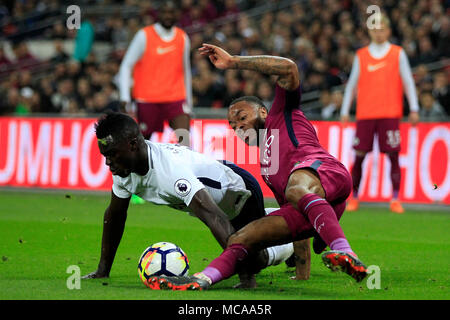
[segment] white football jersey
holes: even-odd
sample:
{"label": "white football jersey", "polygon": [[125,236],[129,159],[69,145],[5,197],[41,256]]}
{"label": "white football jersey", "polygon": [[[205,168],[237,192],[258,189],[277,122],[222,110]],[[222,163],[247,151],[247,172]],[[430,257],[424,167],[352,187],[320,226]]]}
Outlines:
{"label": "white football jersey", "polygon": [[149,171],[143,176],[133,173],[124,178],[114,175],[112,189],[115,195],[120,198],[129,198],[133,193],[145,200],[155,204],[167,205],[178,210],[189,212],[188,206],[196,192],[205,187],[216,203],[228,216],[230,220],[239,214],[246,201],[251,195],[251,191],[247,190],[243,179],[231,169],[220,162],[200,153],[193,151],[186,147],[172,144],[154,143],[146,140],[148,147]]}

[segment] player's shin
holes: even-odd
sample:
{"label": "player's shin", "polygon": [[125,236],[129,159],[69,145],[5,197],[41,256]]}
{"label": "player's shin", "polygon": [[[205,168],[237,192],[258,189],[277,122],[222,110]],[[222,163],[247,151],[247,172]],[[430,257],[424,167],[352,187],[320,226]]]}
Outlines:
{"label": "player's shin", "polygon": [[297,204],[300,211],[305,214],[312,225],[319,235],[332,250],[338,250],[346,252],[353,253],[351,248],[338,221],[335,213],[331,205],[324,199],[315,194],[311,193],[302,197]]}
{"label": "player's shin", "polygon": [[353,196],[354,198],[358,198],[358,194],[360,183],[362,176],[362,164],[366,155],[358,155],[357,153],[351,172],[353,184]]}
{"label": "player's shin", "polygon": [[399,191],[400,190],[401,172],[399,164],[399,157],[398,152],[394,152],[396,153],[389,153],[388,155],[391,162],[391,179],[393,190],[393,199],[398,199]]}

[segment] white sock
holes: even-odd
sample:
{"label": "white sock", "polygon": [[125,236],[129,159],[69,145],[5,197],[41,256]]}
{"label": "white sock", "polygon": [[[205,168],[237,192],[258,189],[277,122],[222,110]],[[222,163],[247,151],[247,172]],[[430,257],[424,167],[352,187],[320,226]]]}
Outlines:
{"label": "white sock", "polygon": [[279,208],[265,208],[265,215],[267,215],[277,210],[279,210]]}
{"label": "white sock", "polygon": [[268,254],[268,261],[267,266],[272,266],[277,265],[287,260],[293,253],[294,252],[293,243],[289,243],[287,244],[270,247],[266,249]]}

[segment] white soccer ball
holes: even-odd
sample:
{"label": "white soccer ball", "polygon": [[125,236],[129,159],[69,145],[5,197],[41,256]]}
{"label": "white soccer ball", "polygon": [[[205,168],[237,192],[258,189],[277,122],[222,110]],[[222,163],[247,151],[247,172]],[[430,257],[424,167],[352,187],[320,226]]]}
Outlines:
{"label": "white soccer ball", "polygon": [[181,248],[174,244],[169,242],[158,242],[145,249],[139,260],[138,267],[138,272],[141,279],[144,284],[147,285],[147,281],[150,277],[163,275],[170,276],[183,276],[188,275],[189,268],[189,264],[187,256]]}

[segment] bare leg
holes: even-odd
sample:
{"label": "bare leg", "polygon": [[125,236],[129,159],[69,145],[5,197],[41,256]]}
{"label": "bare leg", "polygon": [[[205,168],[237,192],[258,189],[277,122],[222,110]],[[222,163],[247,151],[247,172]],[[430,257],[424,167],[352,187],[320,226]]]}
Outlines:
{"label": "bare leg", "polygon": [[277,245],[288,243],[292,241],[291,233],[284,218],[280,216],[267,216],[254,221],[253,221],[229,237],[228,246],[236,243],[244,245],[248,250],[253,252]]}

